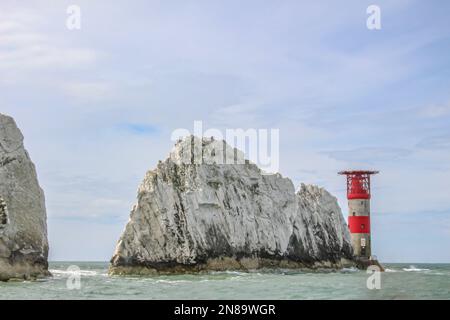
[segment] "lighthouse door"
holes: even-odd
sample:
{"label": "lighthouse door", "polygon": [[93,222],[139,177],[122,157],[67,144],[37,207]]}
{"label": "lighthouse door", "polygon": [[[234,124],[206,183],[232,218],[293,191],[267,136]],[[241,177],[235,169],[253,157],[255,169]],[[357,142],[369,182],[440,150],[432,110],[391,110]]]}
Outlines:
{"label": "lighthouse door", "polygon": [[361,256],[365,256],[366,254],[366,240],[365,238],[361,238]]}

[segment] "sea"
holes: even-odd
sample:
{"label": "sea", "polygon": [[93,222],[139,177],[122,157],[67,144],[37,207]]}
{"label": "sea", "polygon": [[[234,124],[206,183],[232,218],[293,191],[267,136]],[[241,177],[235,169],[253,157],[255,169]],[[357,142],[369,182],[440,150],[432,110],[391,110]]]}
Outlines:
{"label": "sea", "polygon": [[50,262],[52,277],[35,281],[0,282],[0,299],[129,299],[240,299],[377,299],[450,299],[450,264],[431,264],[409,263],[405,264],[385,263],[386,272],[372,273],[351,268],[334,271],[323,271],[265,270],[257,270],[249,272],[232,271],[197,274],[134,277],[128,276],[108,276],[108,262]]}

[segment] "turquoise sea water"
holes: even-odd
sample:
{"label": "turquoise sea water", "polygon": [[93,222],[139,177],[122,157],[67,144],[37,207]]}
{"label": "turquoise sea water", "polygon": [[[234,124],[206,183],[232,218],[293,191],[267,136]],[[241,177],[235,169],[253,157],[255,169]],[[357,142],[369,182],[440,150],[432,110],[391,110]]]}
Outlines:
{"label": "turquoise sea water", "polygon": [[[246,272],[215,272],[197,275],[158,276],[152,277],[111,277],[107,275],[108,262],[51,262],[49,267],[54,277],[34,282],[16,282],[0,283],[0,299],[450,299],[450,264],[384,264],[388,271],[381,274],[381,290],[368,290],[366,284],[369,274],[355,269],[345,269],[334,272],[297,272],[290,270],[279,270]],[[80,288],[76,290],[78,274],[80,281]],[[79,270],[68,268],[74,265],[78,266]]]}

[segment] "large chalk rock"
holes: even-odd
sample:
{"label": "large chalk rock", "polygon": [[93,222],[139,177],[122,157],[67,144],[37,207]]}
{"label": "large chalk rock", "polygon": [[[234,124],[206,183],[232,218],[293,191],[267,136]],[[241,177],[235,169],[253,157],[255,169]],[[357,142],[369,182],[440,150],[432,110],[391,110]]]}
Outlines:
{"label": "large chalk rock", "polygon": [[137,204],[133,207],[129,221],[118,243],[111,263],[110,274],[141,274],[181,272],[192,272],[204,270],[253,269],[266,267],[305,268],[329,267],[336,268],[353,264],[350,236],[336,199],[325,190],[314,186],[302,186],[296,195],[292,181],[277,174],[265,175],[256,165],[242,159],[242,154],[222,141],[191,136],[179,141],[167,159],[159,163],[156,169],[148,172],[139,188]]}
{"label": "large chalk rock", "polygon": [[0,114],[0,280],[21,279],[31,279],[49,275],[47,262],[48,248],[45,204],[43,192],[39,186],[34,166],[23,144],[23,137],[14,120],[10,117]]}

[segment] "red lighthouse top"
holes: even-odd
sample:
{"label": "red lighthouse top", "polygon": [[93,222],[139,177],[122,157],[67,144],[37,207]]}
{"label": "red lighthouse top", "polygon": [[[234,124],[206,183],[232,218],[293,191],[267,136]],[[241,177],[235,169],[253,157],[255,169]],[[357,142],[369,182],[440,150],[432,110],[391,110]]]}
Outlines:
{"label": "red lighthouse top", "polygon": [[347,197],[349,200],[354,199],[370,199],[370,175],[379,173],[379,171],[371,171],[358,170],[354,171],[342,171],[338,173],[347,176]]}

